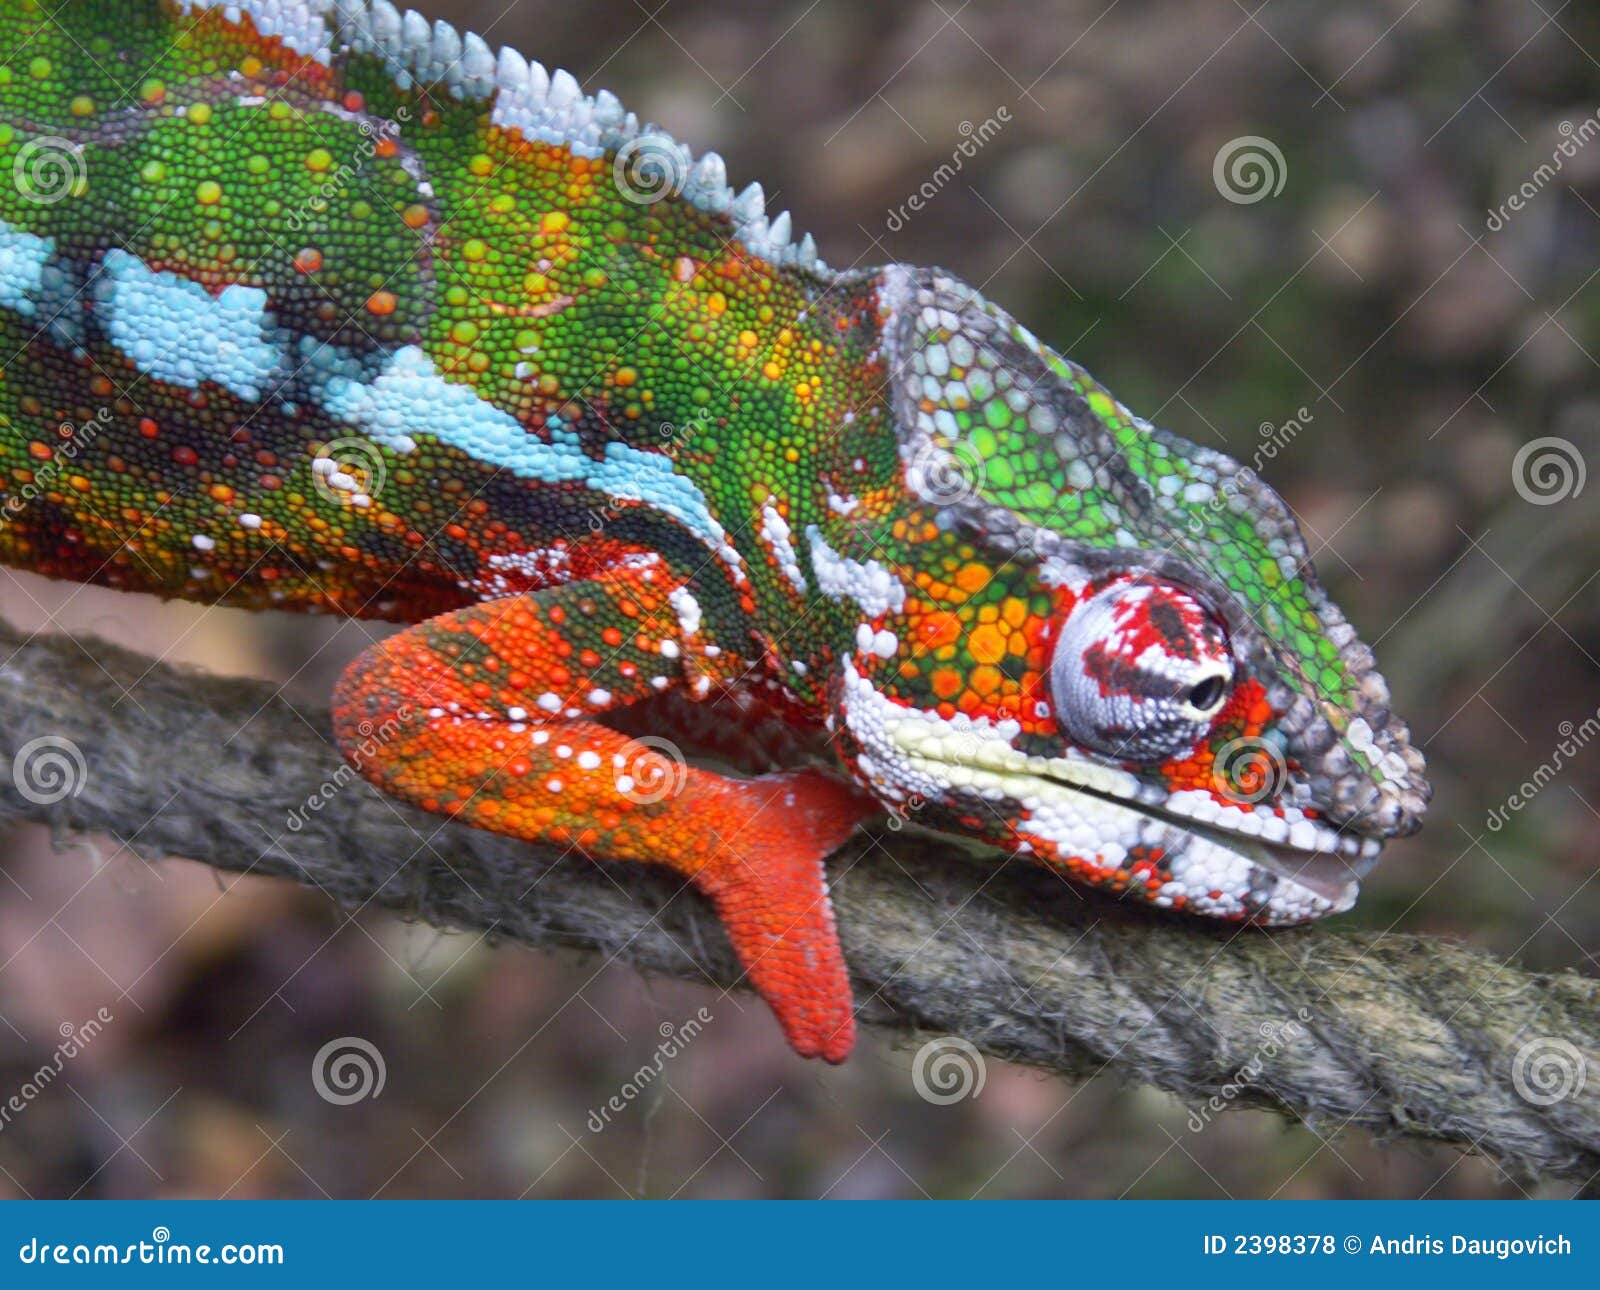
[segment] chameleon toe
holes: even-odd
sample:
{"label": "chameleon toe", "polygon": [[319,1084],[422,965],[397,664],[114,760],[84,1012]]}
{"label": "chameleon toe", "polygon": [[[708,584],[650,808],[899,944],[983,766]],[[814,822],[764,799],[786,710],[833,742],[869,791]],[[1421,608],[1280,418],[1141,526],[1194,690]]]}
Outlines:
{"label": "chameleon toe", "polygon": [[799,1055],[839,1063],[850,1054],[855,1036],[852,995],[829,896],[824,858],[845,841],[858,823],[882,809],[838,778],[812,770],[728,782],[725,814],[706,823],[723,838],[715,857],[694,874],[694,884],[711,899],[753,986],[772,1009],[792,1047]]}

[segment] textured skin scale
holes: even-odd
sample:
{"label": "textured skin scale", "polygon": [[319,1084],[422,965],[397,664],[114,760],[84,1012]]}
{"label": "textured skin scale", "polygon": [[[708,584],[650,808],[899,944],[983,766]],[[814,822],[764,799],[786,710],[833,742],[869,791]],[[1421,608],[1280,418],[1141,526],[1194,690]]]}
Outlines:
{"label": "textured skin scale", "polygon": [[[0,561],[59,577],[211,603],[328,612],[414,624],[357,659],[335,693],[335,734],[374,783],[427,808],[535,842],[676,868],[713,900],[749,973],[799,1052],[841,1061],[854,1042],[850,992],[827,900],[822,861],[862,821],[885,810],[1031,854],[1071,877],[1155,905],[1235,920],[1290,923],[1347,908],[1382,839],[1416,827],[1428,789],[1370,657],[1315,582],[1294,524],[1277,496],[1230,460],[1149,427],[975,292],[933,270],[829,271],[760,196],[726,188],[720,164],[641,127],[612,97],[379,2],[76,0],[53,15],[32,0],[0,0],[0,168],[28,175],[51,150],[69,182],[0,185]],[[636,738],[654,730],[737,758],[756,779],[678,765]]]}

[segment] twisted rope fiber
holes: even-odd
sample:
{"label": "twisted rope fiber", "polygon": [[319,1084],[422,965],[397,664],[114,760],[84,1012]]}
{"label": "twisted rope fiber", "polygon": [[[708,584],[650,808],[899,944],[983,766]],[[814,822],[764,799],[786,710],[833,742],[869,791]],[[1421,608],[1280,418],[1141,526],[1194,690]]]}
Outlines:
{"label": "twisted rope fiber", "polygon": [[[960,1035],[984,1052],[1079,1078],[1105,1069],[1176,1093],[1208,1118],[1207,1099],[1276,1108],[1325,1132],[1356,1125],[1378,1133],[1444,1140],[1486,1154],[1515,1176],[1590,1179],[1600,1170],[1600,981],[1570,973],[1537,975],[1449,941],[1326,925],[1281,934],[1217,929],[1083,898],[1032,866],[974,861],[955,841],[911,832],[857,840],[830,862],[836,912],[864,1021],[898,1030]],[[0,622],[0,821],[23,819],[128,838],[144,857],[181,856],[225,870],[279,876],[312,885],[347,906],[377,904],[440,926],[482,930],[532,946],[596,951],[648,972],[733,985],[739,970],[708,905],[642,865],[595,866],[432,817],[381,796],[347,771],[334,748],[261,682],[217,679],[160,665],[106,643],[25,637]],[[51,804],[32,802],[19,793],[10,765],[23,745],[44,735],[71,739],[87,763],[80,792]],[[1581,1089],[1546,1107],[1520,1096],[1512,1072],[1519,1047],[1544,1036],[1574,1044],[1587,1068]],[[322,811],[303,810],[330,779],[342,785]],[[297,832],[286,826],[295,811],[307,821]]]}

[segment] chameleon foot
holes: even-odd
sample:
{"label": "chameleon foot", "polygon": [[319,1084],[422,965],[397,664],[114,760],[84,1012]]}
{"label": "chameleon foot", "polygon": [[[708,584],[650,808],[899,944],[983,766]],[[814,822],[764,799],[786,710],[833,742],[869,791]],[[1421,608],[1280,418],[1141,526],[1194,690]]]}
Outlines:
{"label": "chameleon foot", "polygon": [[[660,751],[600,722],[601,715],[685,682],[684,664],[701,641],[687,638],[669,599],[676,586],[648,567],[533,592],[446,613],[378,643],[352,663],[335,692],[334,717],[337,740],[361,773],[394,796],[495,832],[577,850],[596,859],[657,863],[681,873],[714,902],[752,984],[772,1008],[798,1053],[842,1062],[853,1042],[851,995],[824,882],[823,859],[879,808],[871,797],[822,771],[802,770],[740,780],[663,759]],[[723,667],[743,667],[729,651],[715,657]],[[611,625],[628,623],[626,639]]]}

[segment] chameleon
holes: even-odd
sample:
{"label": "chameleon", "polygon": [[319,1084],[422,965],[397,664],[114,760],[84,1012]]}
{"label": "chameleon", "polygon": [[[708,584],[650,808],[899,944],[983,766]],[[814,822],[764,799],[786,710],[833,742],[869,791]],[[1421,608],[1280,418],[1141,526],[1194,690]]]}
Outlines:
{"label": "chameleon", "polygon": [[0,0],[0,228],[0,563],[58,578],[216,605],[329,614],[398,624],[347,667],[332,696],[333,735],[351,763],[382,791],[448,818],[587,858],[664,866],[711,901],[745,972],[798,1054],[842,1062],[855,1042],[854,1005],[823,864],[861,825],[904,822],[1030,860],[1118,900],[1226,923],[1289,926],[1350,909],[1384,842],[1418,828],[1429,797],[1424,766],[1367,647],[1320,586],[1291,509],[1251,469],[1138,418],[1080,367],[947,271],[900,264],[832,269],[754,183],[736,192],[715,152],[700,155],[575,78],[380,0]]}

